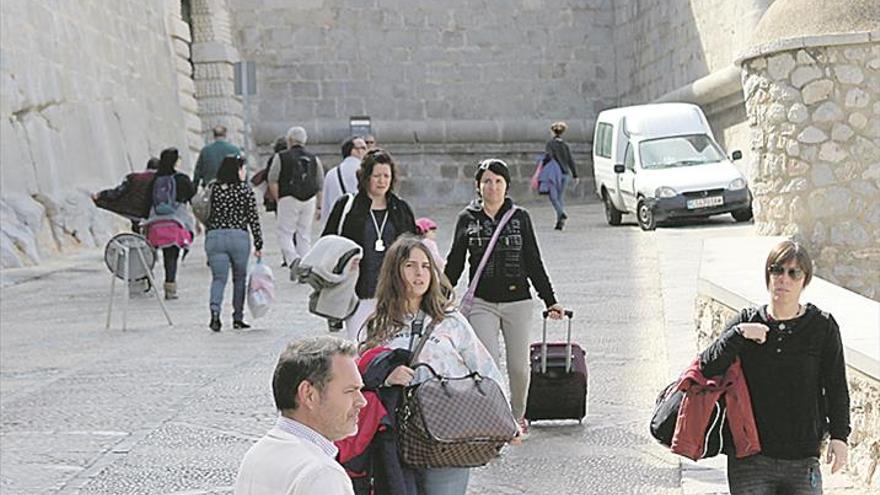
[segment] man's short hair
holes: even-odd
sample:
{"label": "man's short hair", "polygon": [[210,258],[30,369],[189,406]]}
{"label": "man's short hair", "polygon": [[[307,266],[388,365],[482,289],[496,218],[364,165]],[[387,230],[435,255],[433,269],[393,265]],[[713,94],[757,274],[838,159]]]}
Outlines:
{"label": "man's short hair", "polygon": [[352,151],[354,147],[354,141],[358,137],[350,137],[343,142],[341,148],[341,152],[343,160],[344,159],[350,156]]}
{"label": "man's short hair", "polygon": [[226,137],[227,133],[227,128],[222,125],[218,125],[212,128],[212,130],[214,138],[221,138]]}
{"label": "man's short hair", "polygon": [[328,382],[332,379],[331,370],[333,357],[337,355],[352,357],[356,356],[356,346],[352,342],[331,336],[321,336],[300,340],[290,343],[281,355],[275,369],[272,383],[275,402],[278,410],[289,410],[298,408],[297,392],[299,385],[306,380],[322,393]]}
{"label": "man's short hair", "polygon": [[305,145],[307,141],[307,135],[306,131],[303,127],[295,126],[288,129],[286,136],[289,145],[294,145],[296,144]]}

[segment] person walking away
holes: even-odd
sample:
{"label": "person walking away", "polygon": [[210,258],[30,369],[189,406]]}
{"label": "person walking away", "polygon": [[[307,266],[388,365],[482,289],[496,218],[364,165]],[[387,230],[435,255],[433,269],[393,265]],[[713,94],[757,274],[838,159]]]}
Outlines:
{"label": "person walking away", "polygon": [[454,287],[463,271],[466,258],[469,266],[469,282],[473,283],[478,265],[501,218],[512,208],[516,209],[502,230],[477,283],[472,307],[468,319],[480,340],[498,362],[500,355],[498,335],[499,329],[505,341],[507,367],[511,394],[511,408],[524,434],[528,434],[528,425],[524,418],[530,373],[529,362],[529,332],[534,306],[531,300],[530,282],[534,285],[552,319],[561,319],[565,309],[556,299],[550,279],[546,273],[530,216],[526,210],[516,206],[507,195],[510,181],[509,169],[503,160],[491,158],[480,162],[475,176],[478,198],[459,213],[451,247],[446,259],[445,274]]}
{"label": "person walking away", "polygon": [[167,148],[161,152],[159,164],[151,189],[151,207],[149,216],[145,224],[147,231],[147,239],[154,248],[161,249],[165,274],[164,293],[166,299],[178,299],[176,280],[178,261],[182,249],[188,249],[192,243],[195,221],[186,205],[196,192],[188,175],[175,171],[181,159],[176,148]]}
{"label": "person walking away", "polygon": [[140,233],[140,223],[148,218],[151,205],[151,191],[155,173],[159,163],[159,158],[152,157],[148,160],[145,171],[129,173],[117,187],[100,191],[91,195],[91,199],[97,207],[116,213],[128,219],[131,223],[131,228],[134,233]]}
{"label": "person walking away", "polygon": [[364,140],[366,145],[368,149],[368,151],[371,151],[378,148],[378,144],[376,139],[374,135],[370,134],[368,134],[364,136]]}
{"label": "person walking away", "polygon": [[251,240],[247,230],[253,235],[254,255],[260,259],[263,242],[254,192],[245,181],[246,172],[244,159],[237,155],[224,157],[211,193],[211,209],[206,228],[205,250],[212,273],[209,305],[211,316],[209,327],[217,333],[221,330],[220,314],[226,282],[231,267],[233,278],[233,329],[247,329],[251,326],[244,322],[243,314],[247,280],[247,271]]}
{"label": "person walking away", "polygon": [[267,495],[286,494],[309,495],[353,495],[352,484],[345,471],[335,459],[338,450],[332,442],[357,433],[359,411],[366,403],[361,391],[363,384],[355,361],[356,349],[353,343],[332,336],[319,336],[292,343],[283,351],[275,368],[272,384],[275,403],[280,414],[274,428],[249,449],[243,459],[234,484],[234,495]]}
{"label": "person walking away", "polygon": [[304,256],[311,249],[311,238],[316,209],[320,209],[322,184],[324,175],[320,160],[304,148],[308,137],[304,128],[296,126],[290,128],[287,133],[288,149],[274,156],[268,175],[269,188],[272,198],[277,201],[277,232],[283,258],[283,265],[293,266],[294,261]]}
{"label": "person walking away", "polygon": [[[418,237],[411,235],[402,235],[390,246],[380,271],[376,293],[376,311],[366,323],[366,339],[360,347],[361,354],[380,346],[390,349],[412,350],[416,346],[420,332],[413,333],[414,321],[419,317],[423,330],[433,327],[430,336],[418,357],[418,362],[429,364],[438,375],[446,377],[459,377],[475,372],[500,384],[502,379],[500,371],[489,353],[479,340],[465,317],[454,308],[452,288],[437,267],[430,252]],[[420,495],[464,495],[467,490],[470,468],[411,468],[404,466],[405,478],[412,488],[407,492]],[[423,367],[414,370],[405,364],[393,368],[378,386],[407,386],[419,384],[434,376]],[[382,470],[376,474],[376,493],[391,493],[386,484],[388,477]],[[377,434],[376,442],[394,442],[397,433],[386,431]],[[388,466],[380,460],[379,466]],[[382,452],[389,449],[375,449]],[[449,411],[450,416],[457,411]]]}
{"label": "person walking away", "polygon": [[342,146],[343,161],[338,165],[327,172],[324,179],[322,194],[321,225],[322,231],[326,224],[329,213],[334,203],[343,195],[357,192],[357,173],[362,159],[368,150],[363,138],[354,137],[346,140]]}
{"label": "person walking away", "polygon": [[578,172],[569,147],[562,139],[562,135],[567,129],[567,124],[563,122],[554,122],[550,128],[552,138],[546,143],[544,161],[546,167],[551,160],[555,160],[561,169],[561,180],[555,183],[550,187],[549,196],[551,203],[555,209],[557,218],[554,230],[563,230],[565,224],[568,217],[565,211],[565,190],[568,183],[573,179],[575,184],[579,181]]}
{"label": "person walking away", "polygon": [[417,231],[423,243],[427,246],[441,272],[445,267],[445,259],[440,253],[436,241],[438,225],[434,220],[426,217],[421,217],[416,220]]}
{"label": "person walking away", "polygon": [[220,166],[225,157],[231,155],[243,155],[242,150],[226,140],[227,136],[227,128],[222,125],[217,125],[212,130],[214,141],[201,149],[196,163],[192,181],[196,189],[203,187],[215,179]]}
{"label": "person walking away", "polygon": [[277,204],[271,195],[268,186],[268,173],[272,163],[278,153],[287,150],[287,140],[285,136],[281,136],[276,139],[273,148],[273,153],[266,162],[266,167],[255,174],[250,180],[251,184],[260,192],[263,198],[263,204],[267,212],[275,212],[277,218]]}
{"label": "person walking away", "polygon": [[359,301],[358,308],[345,322],[348,338],[357,342],[363,323],[375,307],[374,297],[380,268],[387,250],[398,236],[405,233],[416,233],[414,215],[410,206],[393,192],[396,179],[396,165],[391,154],[381,149],[376,149],[365,155],[358,173],[358,191],[349,204],[349,196],[342,196],[334,205],[322,235],[341,235],[357,243],[363,250],[363,257],[360,262],[356,291]]}
{"label": "person walking away", "polygon": [[725,330],[700,356],[701,371],[706,377],[722,375],[738,357],[746,381],[762,450],[760,454],[737,460],[733,445],[725,445],[728,483],[731,494],[822,494],[822,480],[819,466],[820,446],[826,436],[830,436],[825,462],[832,463],[831,472],[835,473],[846,465],[848,456],[847,440],[851,430],[849,411],[850,403],[843,349],[839,327],[833,316],[811,304],[800,302],[801,293],[811,280],[813,272],[812,260],[805,248],[796,242],[786,240],[772,247],[765,262],[764,277],[770,298],[769,304],[743,310],[729,322]]}

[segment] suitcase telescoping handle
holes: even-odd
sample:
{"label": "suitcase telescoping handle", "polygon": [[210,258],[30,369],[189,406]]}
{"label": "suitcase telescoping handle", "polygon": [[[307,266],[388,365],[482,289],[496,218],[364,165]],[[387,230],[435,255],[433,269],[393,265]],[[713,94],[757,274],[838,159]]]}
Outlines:
{"label": "suitcase telescoping handle", "polygon": [[[573,310],[564,310],[564,316],[568,318],[566,357],[566,373],[570,373],[571,369],[572,347],[571,335],[572,325],[572,321],[574,314]],[[541,372],[546,374],[547,366],[547,321],[550,312],[548,310],[544,310],[542,314],[543,316],[543,322],[541,356]]]}

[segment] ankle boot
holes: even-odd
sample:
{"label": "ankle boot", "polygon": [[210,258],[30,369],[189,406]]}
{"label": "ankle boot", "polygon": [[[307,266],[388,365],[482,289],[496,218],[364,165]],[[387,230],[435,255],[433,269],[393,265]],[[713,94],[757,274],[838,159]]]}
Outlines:
{"label": "ankle boot", "polygon": [[221,325],[220,316],[218,312],[213,312],[212,310],[211,315],[211,319],[209,325],[212,331],[219,332],[221,329]]}
{"label": "ankle boot", "polygon": [[234,320],[233,324],[233,328],[238,329],[247,329],[251,328],[251,326],[243,321],[244,320]]}
{"label": "ankle boot", "polygon": [[173,300],[178,299],[176,284],[176,282],[165,282],[164,285],[165,300]]}

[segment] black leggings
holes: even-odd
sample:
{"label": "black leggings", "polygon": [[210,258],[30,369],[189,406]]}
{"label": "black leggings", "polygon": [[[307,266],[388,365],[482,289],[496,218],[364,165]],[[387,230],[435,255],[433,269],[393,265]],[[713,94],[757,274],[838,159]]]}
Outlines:
{"label": "black leggings", "polygon": [[176,279],[177,268],[180,251],[179,246],[172,246],[168,247],[162,248],[165,274],[165,283],[173,283]]}

